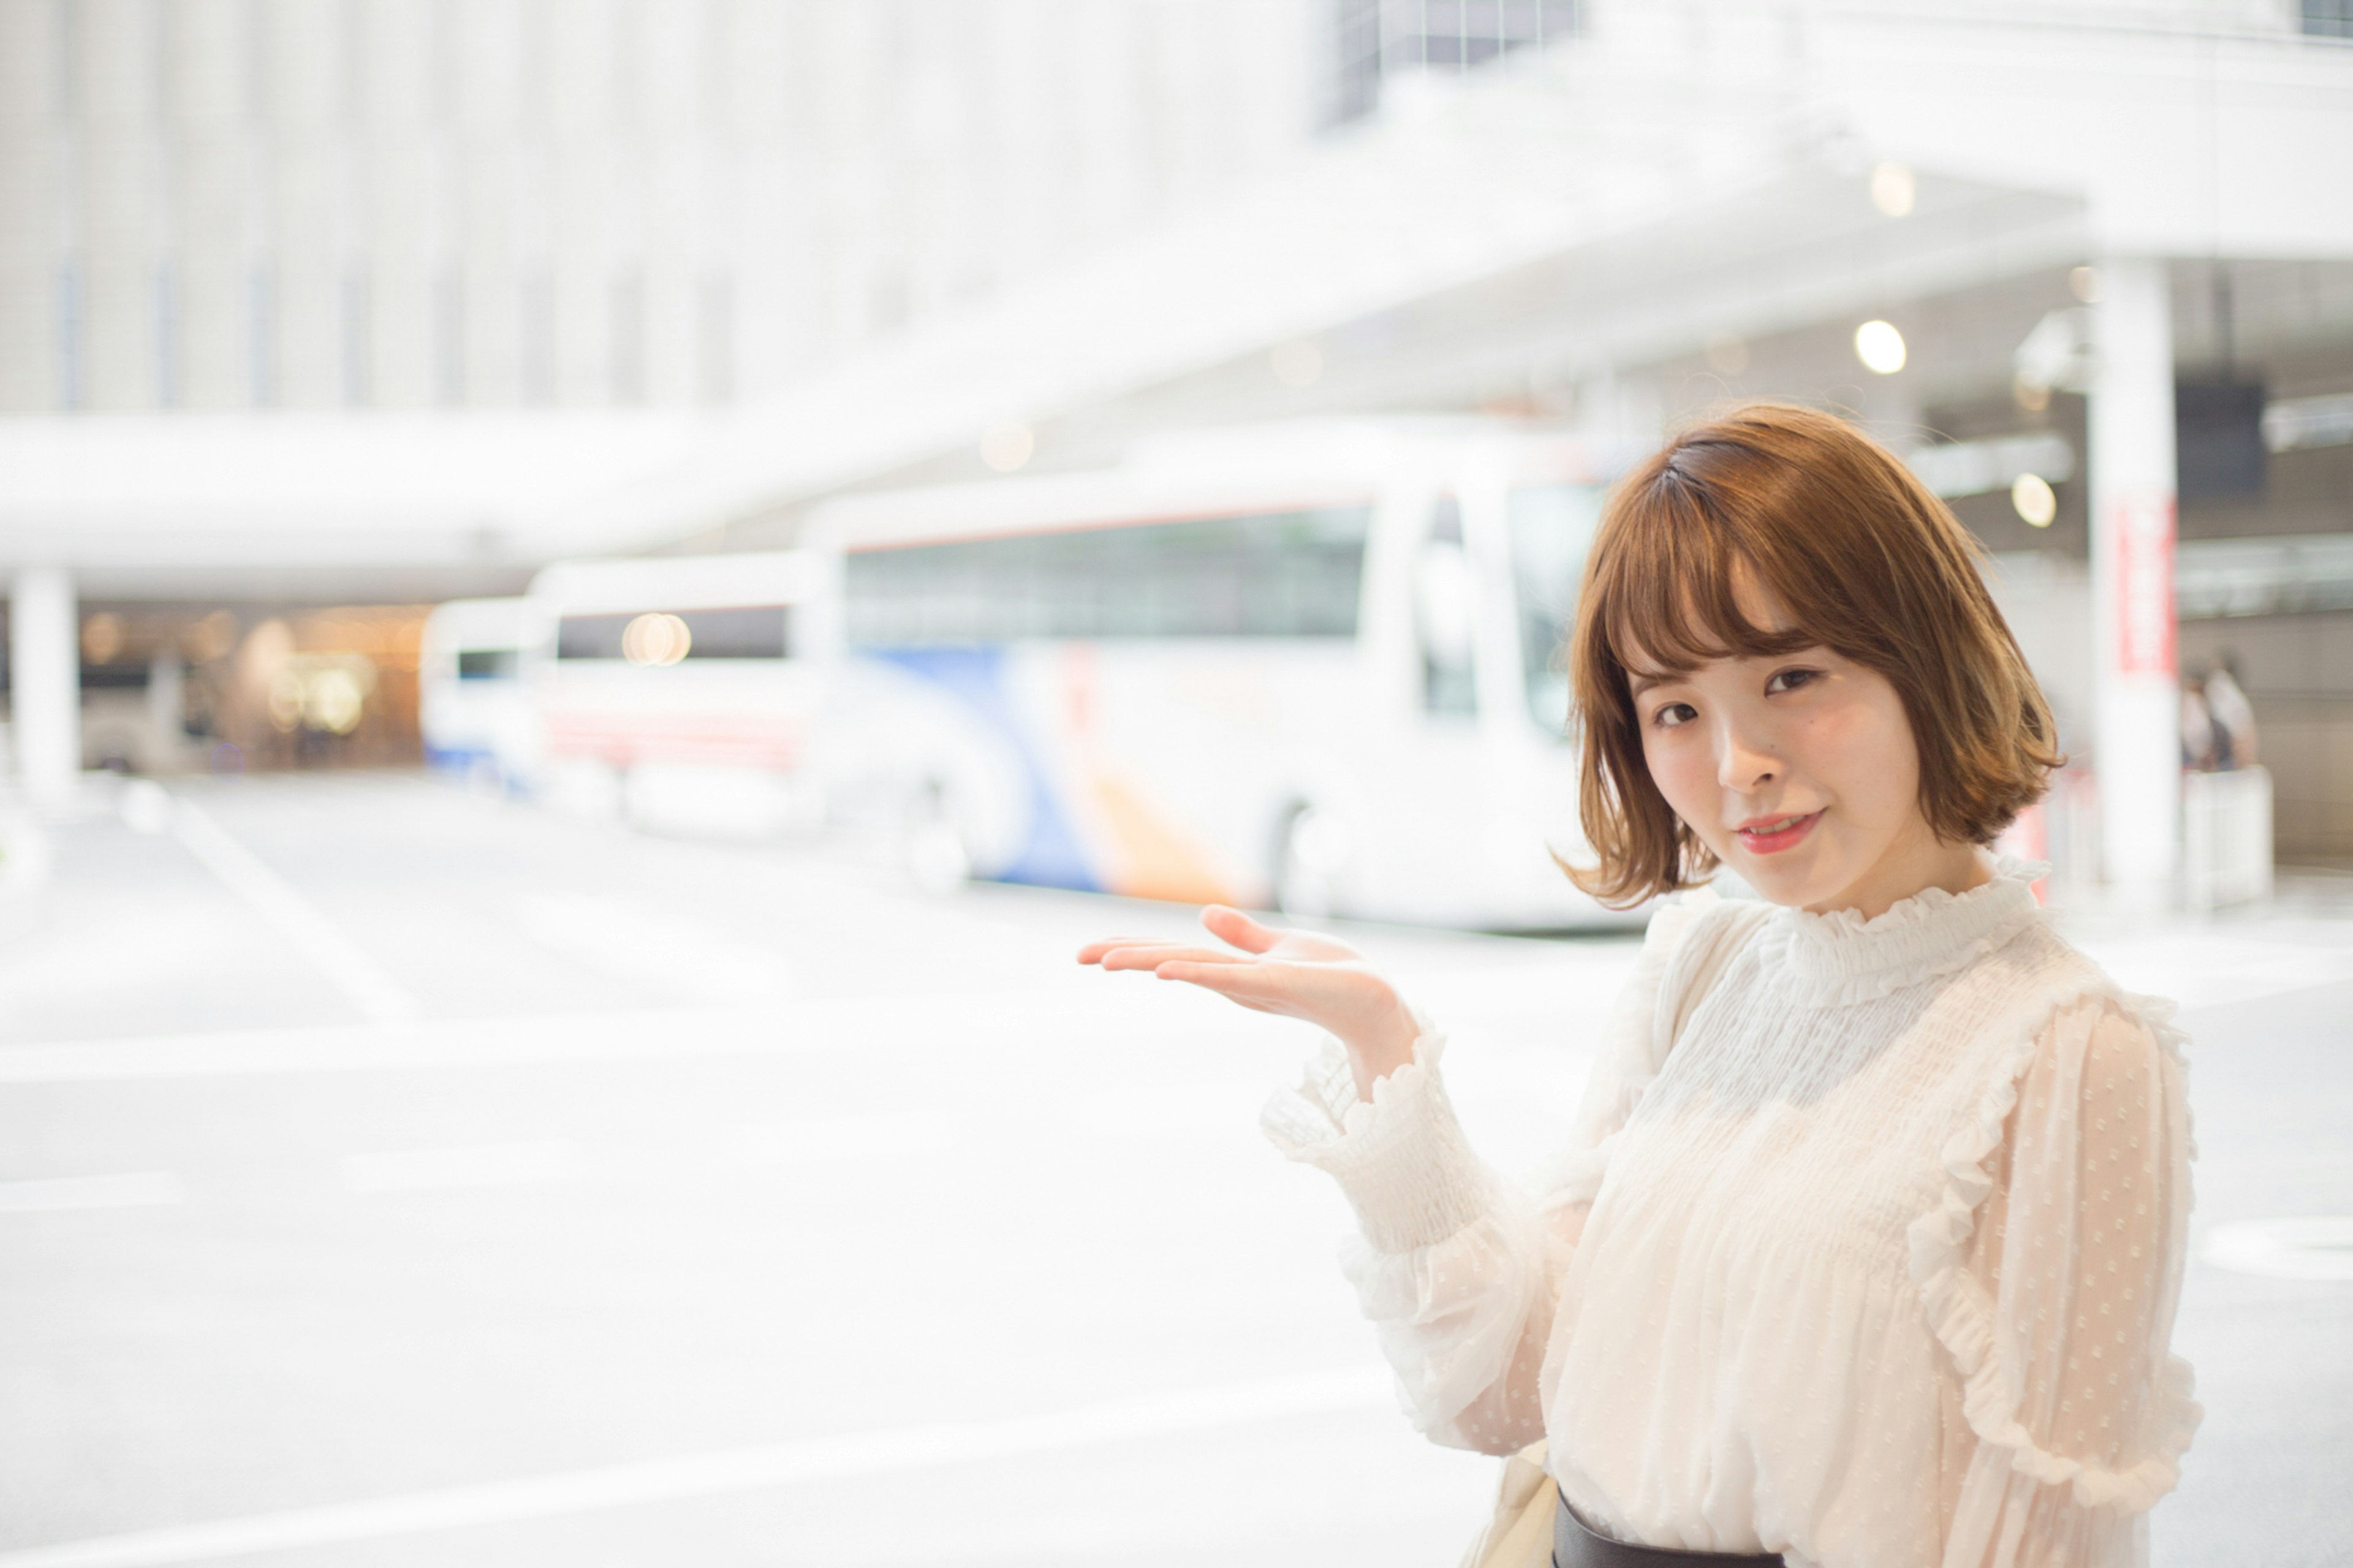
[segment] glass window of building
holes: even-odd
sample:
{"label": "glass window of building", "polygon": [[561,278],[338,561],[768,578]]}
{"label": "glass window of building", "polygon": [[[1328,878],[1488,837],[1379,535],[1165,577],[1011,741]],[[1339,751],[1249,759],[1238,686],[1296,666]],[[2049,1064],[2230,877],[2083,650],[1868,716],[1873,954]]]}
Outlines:
{"label": "glass window of building", "polygon": [[[1378,106],[1384,81],[1400,73],[1417,70],[1466,70],[1509,53],[1543,46],[1575,34],[1580,27],[1580,0],[1337,0],[1332,18],[1334,76],[1329,114],[1333,124],[1344,123],[1371,114]],[[2307,3],[2353,4],[2353,0],[2306,0]]]}

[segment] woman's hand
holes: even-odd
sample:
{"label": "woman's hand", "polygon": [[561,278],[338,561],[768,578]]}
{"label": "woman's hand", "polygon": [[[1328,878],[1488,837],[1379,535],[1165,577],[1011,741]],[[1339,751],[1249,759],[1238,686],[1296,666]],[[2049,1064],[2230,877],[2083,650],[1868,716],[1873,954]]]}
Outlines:
{"label": "woman's hand", "polygon": [[1255,1010],[1298,1017],[1323,1027],[1340,1040],[1348,1053],[1359,1098],[1370,1100],[1372,1083],[1411,1060],[1419,1026],[1390,984],[1354,949],[1325,936],[1271,928],[1233,909],[1212,905],[1202,911],[1202,923],[1211,933],[1239,951],[1138,938],[1109,939],[1082,948],[1077,960],[1110,970],[1149,970],[1161,979],[1194,984]]}

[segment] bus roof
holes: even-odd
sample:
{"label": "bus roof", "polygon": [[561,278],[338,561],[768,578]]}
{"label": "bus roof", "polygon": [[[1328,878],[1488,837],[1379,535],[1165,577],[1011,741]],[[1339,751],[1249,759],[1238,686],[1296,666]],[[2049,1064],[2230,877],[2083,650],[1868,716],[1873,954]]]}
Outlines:
{"label": "bus roof", "polygon": [[518,597],[450,600],[438,605],[427,615],[423,637],[429,646],[482,649],[518,649],[528,638],[531,617],[527,600]]}
{"label": "bus roof", "polygon": [[854,550],[934,540],[1259,511],[1365,504],[1403,476],[1433,478],[1464,460],[1498,461],[1561,479],[1590,477],[1579,448],[1558,433],[1471,417],[1435,416],[1290,422],[1166,435],[1140,443],[1116,467],[909,489],[840,498],[813,511],[806,535],[811,546]]}
{"label": "bus roof", "polygon": [[553,563],[534,576],[528,592],[532,602],[562,612],[606,613],[764,605],[797,603],[811,596],[819,583],[817,563],[806,551],[577,560]]}

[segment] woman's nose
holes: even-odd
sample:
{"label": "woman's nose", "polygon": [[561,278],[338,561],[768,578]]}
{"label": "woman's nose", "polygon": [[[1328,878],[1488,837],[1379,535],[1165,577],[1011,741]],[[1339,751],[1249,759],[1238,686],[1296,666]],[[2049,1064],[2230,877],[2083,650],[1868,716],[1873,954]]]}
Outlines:
{"label": "woman's nose", "polygon": [[1726,789],[1752,795],[1774,781],[1779,770],[1778,755],[1758,742],[1759,738],[1728,728],[1722,734],[1718,748],[1720,785]]}

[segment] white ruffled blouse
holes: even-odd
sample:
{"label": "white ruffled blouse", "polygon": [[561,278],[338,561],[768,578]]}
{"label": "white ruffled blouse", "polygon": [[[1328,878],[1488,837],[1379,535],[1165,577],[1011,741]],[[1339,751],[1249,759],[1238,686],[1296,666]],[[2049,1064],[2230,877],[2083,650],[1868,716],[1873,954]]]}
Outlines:
{"label": "white ruffled blouse", "polygon": [[1932,889],[1869,921],[1692,895],[1662,908],[1608,1028],[1566,1158],[1535,1192],[1501,1181],[1467,1146],[1438,1074],[1443,1037],[1424,1030],[1414,1059],[1360,1100],[1332,1041],[1300,1087],[1269,1102],[1265,1127],[1281,1148],[1339,1179],[1364,1226],[1343,1257],[1418,1426],[1438,1442],[1501,1454],[1548,1438],[1547,1467],[1580,1512],[1625,1540],[1684,1550],[1784,1553],[1794,1568],[2033,1568],[2146,1563],[2145,1511],[2170,1488],[2197,1418],[2188,1364],[2168,1352],[2184,1261],[2191,1152],[2179,1042],[2167,1005],[2126,996],[2051,929],[2031,894],[2032,868],[2004,861],[1991,882],[1957,896]]}

